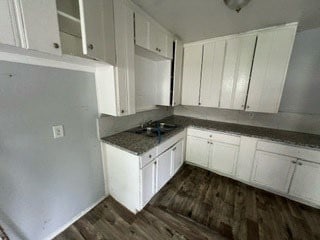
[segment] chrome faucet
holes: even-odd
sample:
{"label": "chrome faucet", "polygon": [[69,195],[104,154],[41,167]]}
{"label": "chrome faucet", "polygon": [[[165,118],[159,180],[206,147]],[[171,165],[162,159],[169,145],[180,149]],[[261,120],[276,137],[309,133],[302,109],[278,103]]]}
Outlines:
{"label": "chrome faucet", "polygon": [[154,121],[150,120],[148,121],[147,121],[141,124],[140,125],[141,128],[144,128],[152,124],[153,122]]}

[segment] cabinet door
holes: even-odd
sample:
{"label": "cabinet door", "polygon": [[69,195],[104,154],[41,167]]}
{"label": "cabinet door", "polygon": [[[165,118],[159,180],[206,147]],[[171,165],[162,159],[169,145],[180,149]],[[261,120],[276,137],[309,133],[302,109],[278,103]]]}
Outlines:
{"label": "cabinet door", "polygon": [[173,96],[173,101],[172,105],[175,106],[180,105],[181,103],[181,90],[182,74],[182,70],[183,50],[183,46],[181,41],[177,40],[175,40],[174,57],[174,69]]}
{"label": "cabinet door", "polygon": [[104,8],[102,0],[92,0],[88,1],[84,0],[79,1],[80,14],[81,28],[83,49],[83,53],[91,58],[103,60],[104,58],[104,38],[103,34],[104,30],[103,19],[103,10]]}
{"label": "cabinet door", "polygon": [[195,106],[199,105],[199,99],[200,83],[201,73],[202,57],[202,53],[203,45],[191,45],[193,46],[188,46],[184,48],[183,74],[182,87],[182,105],[188,105]]}
{"label": "cabinet door", "polygon": [[172,169],[171,176],[172,176],[176,173],[183,163],[183,155],[184,147],[184,142],[183,140],[179,142],[173,147],[173,148],[171,152],[172,165]]}
{"label": "cabinet door", "polygon": [[222,76],[224,64],[225,48],[225,40],[204,44],[203,53],[202,74],[200,96],[200,100],[201,106],[210,107],[219,107],[220,95],[222,80]]}
{"label": "cabinet door", "polygon": [[251,182],[273,190],[283,193],[288,193],[290,182],[294,171],[296,159],[291,157],[286,156],[277,154],[260,151],[256,151]]}
{"label": "cabinet door", "polygon": [[212,152],[210,156],[209,164],[209,168],[216,171],[232,176],[235,175],[235,171],[238,155],[239,150],[239,146],[223,143],[217,142],[213,142]]}
{"label": "cabinet door", "polygon": [[116,87],[117,108],[117,112],[119,116],[127,115],[135,113],[135,84],[134,61],[134,34],[133,11],[127,6],[125,1],[119,0],[114,2],[114,11],[115,33],[116,44],[117,62],[115,70],[115,75],[117,84]]}
{"label": "cabinet door", "polygon": [[29,49],[35,50],[52,54],[61,55],[61,47],[58,23],[57,14],[56,1],[31,0],[20,0],[21,14],[22,15],[24,31],[23,46]]}
{"label": "cabinet door", "polygon": [[156,186],[156,191],[158,191],[170,180],[171,174],[171,149],[168,150],[160,155],[157,159],[157,169],[156,173],[157,177]]}
{"label": "cabinet door", "polygon": [[277,113],[278,111],[283,89],[286,77],[288,65],[292,50],[296,30],[296,26],[292,26],[279,29],[260,32],[258,36],[256,51],[254,59],[247,103],[247,111]]}
{"label": "cabinet door", "polygon": [[173,48],[174,42],[174,41],[172,37],[168,35],[166,37],[167,41],[166,42],[166,54],[165,56],[170,59],[173,59],[173,54],[174,46]]}
{"label": "cabinet door", "polygon": [[302,161],[298,161],[295,172],[293,178],[289,193],[290,195],[310,201],[317,204],[320,204],[320,189],[319,185],[320,179],[320,164]]}
{"label": "cabinet door", "polygon": [[11,45],[15,46],[19,46],[21,45],[19,36],[18,29],[16,14],[14,2],[11,0],[3,0],[1,1],[0,2],[0,43],[3,44]]}
{"label": "cabinet door", "polygon": [[150,27],[150,50],[154,51],[161,55],[166,57],[167,51],[167,34],[160,29],[161,28],[155,25],[156,24],[151,24]]}
{"label": "cabinet door", "polygon": [[144,167],[141,171],[141,180],[142,178],[141,184],[142,182],[141,188],[142,186],[141,193],[141,204],[143,208],[147,203],[148,203],[155,193],[156,191],[155,187],[156,185],[156,161],[153,161]]}
{"label": "cabinet door", "polygon": [[255,154],[257,146],[257,142],[258,140],[256,138],[241,136],[240,146],[239,150],[239,154],[237,163],[236,172],[236,177],[244,181],[249,182],[252,170]]}
{"label": "cabinet door", "polygon": [[150,34],[150,22],[140,14],[136,12],[135,15],[135,44],[146,49],[150,49],[150,38],[149,40]]}
{"label": "cabinet door", "polygon": [[193,163],[197,165],[202,166],[207,168],[208,167],[209,155],[211,146],[208,141],[208,140],[196,137],[190,136],[188,136],[187,141],[187,150],[186,161],[189,162]]}
{"label": "cabinet door", "polygon": [[226,54],[225,58],[223,76],[221,93],[220,106],[222,108],[243,110],[245,106],[246,96],[247,94],[249,81],[256,39],[256,35],[251,35],[247,36],[242,36],[230,39],[227,40],[226,47]]}

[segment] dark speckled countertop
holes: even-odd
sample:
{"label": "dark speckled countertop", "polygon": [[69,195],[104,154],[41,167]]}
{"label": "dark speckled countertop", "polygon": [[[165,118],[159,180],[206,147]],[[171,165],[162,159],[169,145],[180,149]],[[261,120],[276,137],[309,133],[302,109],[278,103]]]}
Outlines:
{"label": "dark speckled countertop", "polygon": [[[160,122],[175,124],[179,125],[179,127],[173,131],[164,135],[162,138],[162,142],[174,135],[182,131],[187,127],[193,127],[201,129],[212,130],[228,133],[246,136],[253,137],[285,143],[292,145],[313,148],[320,148],[320,135],[309,134],[290,131],[267,128],[221,122],[212,121],[180,116],[170,116],[170,117],[160,120]],[[150,137],[124,131],[120,133],[100,139],[104,142],[118,147],[137,155],[141,155],[159,144],[156,137]]]}

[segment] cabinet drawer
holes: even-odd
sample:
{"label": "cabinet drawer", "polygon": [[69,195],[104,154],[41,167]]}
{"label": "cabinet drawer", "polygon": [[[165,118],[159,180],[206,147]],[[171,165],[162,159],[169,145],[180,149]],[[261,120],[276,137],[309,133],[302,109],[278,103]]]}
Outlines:
{"label": "cabinet drawer", "polygon": [[192,128],[191,128],[189,129],[188,130],[188,136],[192,136],[207,139],[212,140],[218,142],[226,143],[236,145],[240,145],[240,136],[231,135],[223,133],[221,133],[210,131],[200,130]]}
{"label": "cabinet drawer", "polygon": [[257,150],[261,150],[263,151],[275,153],[302,159],[305,160],[313,162],[320,163],[320,151],[299,147],[292,146],[279,143],[264,141],[258,141],[257,148]]}
{"label": "cabinet drawer", "polygon": [[140,157],[140,168],[142,168],[154,159],[157,155],[157,148],[154,148],[144,154]]}

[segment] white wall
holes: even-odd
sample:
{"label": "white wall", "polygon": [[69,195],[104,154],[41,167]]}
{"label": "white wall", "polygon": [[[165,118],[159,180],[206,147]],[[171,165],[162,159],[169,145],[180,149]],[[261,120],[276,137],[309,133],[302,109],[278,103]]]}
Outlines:
{"label": "white wall", "polygon": [[101,137],[109,136],[116,133],[135,127],[139,126],[140,124],[151,120],[155,121],[172,115],[173,113],[173,109],[169,107],[159,107],[158,109],[142,112],[133,115],[121,117],[115,117],[106,115],[101,117],[99,120],[99,133]]}
{"label": "white wall", "polygon": [[204,119],[242,124],[303,132],[320,134],[320,28],[304,31],[297,34],[289,67],[280,107],[279,114],[248,113],[243,111],[226,110],[210,108],[195,107],[183,106],[175,107],[174,114],[177,115],[189,116]]}
{"label": "white wall", "polygon": [[[11,239],[43,239],[60,228],[74,217],[100,199],[105,195],[100,146],[97,136],[96,119],[98,115],[94,75],[87,73],[21,64],[10,63],[1,61],[0,66],[0,223],[8,234]],[[65,131],[65,138],[53,139],[52,125],[63,124]]]}
{"label": "white wall", "polygon": [[280,112],[288,112],[312,114],[320,114],[320,41],[320,28],[316,28],[316,29],[304,31],[297,34],[288,71],[287,77],[280,108]]}

